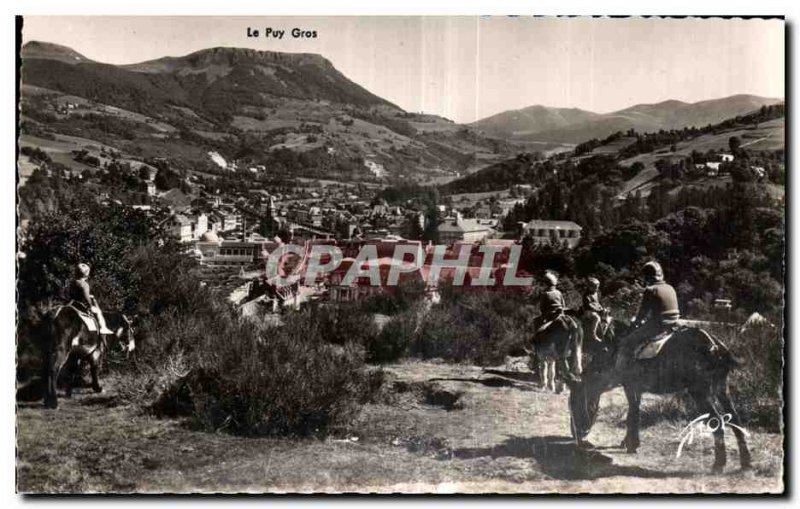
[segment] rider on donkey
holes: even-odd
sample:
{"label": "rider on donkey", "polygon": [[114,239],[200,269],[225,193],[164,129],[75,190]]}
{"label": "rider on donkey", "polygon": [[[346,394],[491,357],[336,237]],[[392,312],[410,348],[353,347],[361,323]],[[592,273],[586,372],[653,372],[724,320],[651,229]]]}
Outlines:
{"label": "rider on donkey", "polygon": [[673,287],[664,281],[663,271],[659,263],[652,261],[645,264],[642,271],[646,285],[639,310],[633,324],[637,328],[621,341],[616,361],[616,372],[620,372],[631,362],[638,347],[645,342],[653,340],[661,334],[676,328],[680,320],[680,316],[677,295]]}
{"label": "rider on donkey", "polygon": [[588,290],[583,297],[582,309],[586,322],[586,330],[588,334],[588,339],[601,343],[601,338],[597,335],[598,328],[602,320],[602,315],[607,310],[600,304],[599,297],[599,292],[600,282],[597,278],[591,277],[588,280]]}
{"label": "rider on donkey", "polygon": [[557,275],[553,272],[548,270],[544,274],[543,281],[545,288],[540,301],[540,310],[541,314],[538,318],[537,327],[537,333],[544,331],[551,323],[562,316],[566,306],[564,296],[557,287],[558,281]]}
{"label": "rider on donkey", "polygon": [[[561,324],[565,330],[569,330],[570,324],[566,322],[570,320],[565,314],[566,304],[563,295],[557,287],[558,282],[558,278],[554,271],[546,270],[543,279],[545,290],[541,295],[540,304],[540,316],[535,319],[534,324],[536,329],[535,333],[535,337],[540,337],[553,327],[557,323]],[[563,375],[570,381],[576,382],[580,379],[573,373],[569,369],[565,369]],[[564,363],[567,359],[559,359]]]}
{"label": "rider on donkey", "polygon": [[113,334],[113,331],[108,329],[102,312],[95,298],[91,293],[90,287],[88,280],[91,270],[89,265],[85,263],[78,263],[76,270],[76,274],[70,283],[68,295],[74,305],[82,311],[86,313],[90,313],[94,315],[99,325],[99,334]]}

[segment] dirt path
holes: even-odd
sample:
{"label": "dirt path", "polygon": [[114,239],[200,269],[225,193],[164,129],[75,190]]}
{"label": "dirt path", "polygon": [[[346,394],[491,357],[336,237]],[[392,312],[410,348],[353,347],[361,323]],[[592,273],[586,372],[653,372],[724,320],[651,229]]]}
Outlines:
{"label": "dirt path", "polygon": [[[590,454],[576,451],[570,440],[566,393],[558,395],[540,391],[526,374],[505,367],[491,372],[476,367],[414,362],[387,367],[388,391],[380,403],[366,405],[359,419],[351,427],[323,440],[254,439],[191,431],[178,421],[153,419],[128,406],[117,406],[112,388],[109,394],[82,394],[64,403],[58,411],[43,411],[39,404],[18,407],[18,486],[21,491],[210,492],[464,492],[501,493],[676,492],[781,492],[782,439],[779,435],[749,430],[755,469],[746,473],[739,472],[735,440],[728,436],[729,465],[724,475],[708,475],[713,457],[711,436],[699,436],[677,460],[678,433],[685,423],[662,422],[643,427],[640,454],[629,455],[614,447],[623,437],[624,397],[619,390],[604,396],[600,418],[590,438],[599,448]],[[648,425],[647,406],[659,402],[652,398],[645,402],[644,422]]]}

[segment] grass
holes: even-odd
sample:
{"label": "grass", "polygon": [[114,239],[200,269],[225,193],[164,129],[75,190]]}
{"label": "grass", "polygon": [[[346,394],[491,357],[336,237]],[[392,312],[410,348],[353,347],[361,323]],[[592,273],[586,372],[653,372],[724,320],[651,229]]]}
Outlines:
{"label": "grass", "polygon": [[[775,492],[781,489],[782,436],[754,429],[749,440],[754,454],[754,473],[747,475],[735,471],[736,452],[729,452],[730,466],[723,475],[709,475],[712,439],[702,436],[677,462],[674,458],[680,424],[658,423],[642,430],[642,450],[634,456],[611,447],[600,451],[604,462],[585,462],[570,449],[566,394],[556,395],[522,384],[512,387],[481,383],[491,376],[474,366],[424,362],[406,362],[386,366],[387,387],[420,387],[365,405],[356,420],[325,438],[250,437],[193,431],[188,419],[157,419],[116,397],[117,375],[105,381],[108,394],[79,393],[55,412],[43,411],[38,404],[18,407],[18,489],[25,492],[225,492],[399,492],[604,493],[617,492]],[[621,441],[623,431],[603,413],[590,438],[599,446],[610,447]],[[425,401],[427,387],[429,396],[444,393],[458,395],[456,408],[449,409]],[[604,396],[601,409],[623,405],[625,396],[618,389]],[[732,438],[728,440],[729,451],[736,451]]]}

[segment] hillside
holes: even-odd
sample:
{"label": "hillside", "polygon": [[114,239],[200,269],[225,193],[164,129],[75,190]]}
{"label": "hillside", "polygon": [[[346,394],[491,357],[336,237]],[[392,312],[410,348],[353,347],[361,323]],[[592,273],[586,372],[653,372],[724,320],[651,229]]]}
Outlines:
{"label": "hillside", "polygon": [[[555,172],[564,164],[577,163],[594,156],[610,156],[619,167],[626,171],[638,163],[639,170],[631,175],[623,175],[619,197],[637,190],[649,192],[648,184],[660,175],[655,166],[660,159],[668,160],[689,157],[693,152],[728,151],[730,138],[735,136],[742,140],[741,147],[753,151],[772,151],[785,148],[785,120],[782,111],[761,119],[757,109],[746,116],[738,115],[705,128],[690,132],[682,129],[664,132],[665,140],[652,142],[651,148],[636,148],[637,141],[659,136],[657,130],[650,135],[635,131],[634,136],[613,135],[601,140],[596,139],[579,144],[571,155],[562,154],[539,162],[529,154],[518,155],[451,182],[441,188],[444,193],[483,192],[504,190],[516,184],[539,184],[542,179]],[[725,111],[726,101],[709,101],[705,111]],[[642,112],[652,108],[635,106],[628,110]],[[738,103],[746,107],[748,99]],[[674,107],[681,109],[680,103]],[[662,111],[662,107],[654,109]],[[674,142],[666,140],[674,138]]]}
{"label": "hillside", "polygon": [[[652,104],[642,104],[605,114],[598,114],[581,110],[569,110],[537,106],[503,113],[479,121],[472,125],[489,132],[513,140],[557,142],[562,143],[578,143],[594,138],[603,138],[619,131],[634,130],[640,132],[649,132],[695,126],[701,127],[753,111],[762,106],[780,103],[782,99],[766,98],[750,95],[736,95],[728,97],[691,103],[673,100]],[[564,112],[574,112],[570,116]]]}
{"label": "hillside", "polygon": [[78,62],[69,61],[68,56],[78,53],[63,47],[56,53],[54,46],[31,42],[22,49],[24,83],[66,92],[100,102],[136,109],[155,109],[166,104],[188,106],[217,117],[245,105],[270,106],[269,96],[316,101],[330,101],[364,107],[383,106],[400,111],[394,105],[370,93],[338,72],[329,61],[318,55],[299,54],[295,55],[234,48],[215,48],[199,51],[183,57],[168,57],[135,65],[117,66],[93,62],[77,55]]}
{"label": "hillside", "polygon": [[81,54],[68,47],[51,43],[36,41],[32,41],[25,44],[22,53],[23,58],[28,59],[43,59],[60,61],[68,64],[89,63],[94,62]]}
{"label": "hillside", "polygon": [[282,166],[281,173],[290,178],[296,176],[346,180],[447,179],[512,155],[516,150],[509,143],[484,137],[465,127],[431,115],[408,113],[350,80],[321,55],[283,53],[237,48],[210,48],[179,57],[166,57],[144,62],[119,66],[95,62],[70,49],[59,45],[31,41],[22,48],[22,101],[24,134],[78,137],[146,158],[168,157],[175,166],[208,172],[216,168],[207,155],[211,150],[242,166],[260,164],[268,167],[275,162],[274,152],[285,149],[304,161]]}
{"label": "hillside", "polygon": [[482,119],[470,125],[476,129],[499,136],[508,137],[519,137],[539,132],[564,128],[573,125],[586,123],[598,117],[598,114],[591,112],[574,108],[554,108],[538,105],[504,112]]}

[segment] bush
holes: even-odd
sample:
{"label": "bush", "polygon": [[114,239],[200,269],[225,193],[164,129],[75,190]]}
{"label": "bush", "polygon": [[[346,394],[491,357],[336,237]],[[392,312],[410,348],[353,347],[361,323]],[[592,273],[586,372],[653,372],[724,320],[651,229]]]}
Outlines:
{"label": "bush", "polygon": [[210,315],[163,317],[151,323],[152,335],[125,386],[124,393],[147,402],[155,413],[162,416],[189,416],[195,428],[210,431],[223,430],[242,435],[305,435],[323,433],[352,419],[359,410],[359,404],[380,386],[380,377],[366,371],[362,347],[352,342],[337,346],[329,343],[323,332],[328,317],[318,311],[299,312],[283,327],[262,327],[237,319],[230,313],[221,311]]}
{"label": "bush", "polygon": [[322,307],[318,309],[290,314],[287,321],[287,328],[305,328],[307,320],[314,319],[318,325],[318,329],[315,333],[323,342],[341,346],[351,343],[364,346],[378,334],[378,328],[372,316],[355,305],[346,303]]}
{"label": "bush", "polygon": [[780,328],[766,325],[753,326],[743,333],[733,335],[729,333],[727,337],[721,334],[717,336],[730,348],[741,364],[732,374],[729,380],[732,399],[745,425],[763,427],[776,432],[780,430],[782,418],[781,414],[782,406],[783,342]]}
{"label": "bush", "polygon": [[392,317],[378,334],[366,342],[366,361],[372,363],[385,363],[394,362],[407,355],[410,346],[417,332],[416,327],[416,310],[410,310]]}
{"label": "bush", "polygon": [[473,294],[463,294],[452,300],[447,300],[440,305],[433,307],[423,319],[418,332],[410,346],[410,354],[426,358],[442,358],[449,361],[462,362],[473,362],[480,365],[490,365],[504,362],[506,355],[523,355],[525,341],[529,333],[534,313],[521,296],[504,293],[477,292]]}

